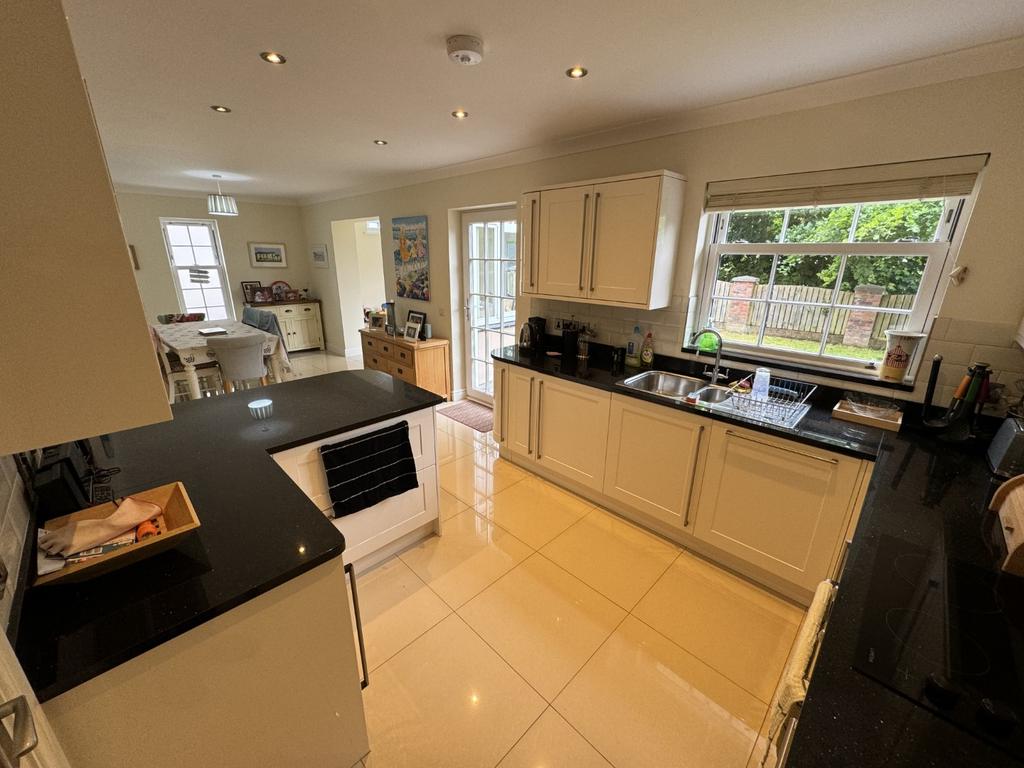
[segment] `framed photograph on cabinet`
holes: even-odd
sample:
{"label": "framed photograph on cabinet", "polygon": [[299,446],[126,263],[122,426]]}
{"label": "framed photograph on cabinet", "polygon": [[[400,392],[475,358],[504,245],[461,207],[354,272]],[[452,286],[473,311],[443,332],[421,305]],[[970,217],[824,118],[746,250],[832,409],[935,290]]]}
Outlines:
{"label": "framed photograph on cabinet", "polygon": [[423,312],[413,310],[409,310],[407,314],[407,323],[414,323],[419,325],[422,327],[426,322],[426,314]]}
{"label": "framed photograph on cabinet", "polygon": [[285,247],[283,243],[250,243],[248,243],[251,266],[255,268],[287,268],[287,260]]}
{"label": "framed photograph on cabinet", "polygon": [[420,328],[420,324],[412,322],[407,322],[404,329],[404,339],[407,341],[417,341],[419,336]]}
{"label": "framed photograph on cabinet", "polygon": [[255,294],[262,286],[260,281],[241,281],[241,287],[243,292],[244,302],[251,303],[256,301]]}
{"label": "framed photograph on cabinet", "polygon": [[329,267],[329,255],[328,246],[324,244],[312,246],[311,251],[312,266],[325,269]]}

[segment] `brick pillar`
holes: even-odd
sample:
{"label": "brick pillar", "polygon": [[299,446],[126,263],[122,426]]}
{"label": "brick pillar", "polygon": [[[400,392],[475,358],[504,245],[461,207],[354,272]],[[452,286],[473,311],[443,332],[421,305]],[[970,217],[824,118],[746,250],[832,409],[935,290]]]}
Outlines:
{"label": "brick pillar", "polygon": [[[846,345],[867,348],[870,342],[873,327],[877,315],[873,312],[850,310],[847,320],[842,343]],[[860,306],[879,306],[885,290],[882,286],[867,284],[855,286],[852,304]]]}
{"label": "brick pillar", "polygon": [[741,333],[749,333],[751,329],[750,319],[751,309],[751,302],[741,300],[751,298],[759,281],[758,277],[748,276],[737,276],[730,281],[729,292],[730,301],[727,306],[726,316],[724,326],[725,330]]}

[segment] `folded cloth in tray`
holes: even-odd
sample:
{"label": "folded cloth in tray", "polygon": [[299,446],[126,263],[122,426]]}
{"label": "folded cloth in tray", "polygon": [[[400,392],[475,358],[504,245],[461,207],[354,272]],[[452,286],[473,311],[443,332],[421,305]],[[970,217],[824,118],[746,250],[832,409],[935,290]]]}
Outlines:
{"label": "folded cloth in tray", "polygon": [[419,487],[410,439],[408,422],[402,422],[346,441],[320,446],[320,451],[335,518],[355,513],[389,498]]}

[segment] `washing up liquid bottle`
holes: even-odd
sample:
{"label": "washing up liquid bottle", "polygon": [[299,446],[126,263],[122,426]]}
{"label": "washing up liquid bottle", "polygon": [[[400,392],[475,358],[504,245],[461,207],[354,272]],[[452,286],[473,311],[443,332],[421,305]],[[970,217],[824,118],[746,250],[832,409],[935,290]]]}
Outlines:
{"label": "washing up liquid bottle", "polygon": [[641,367],[645,369],[650,369],[653,364],[654,354],[653,337],[651,332],[648,332],[642,344],[640,351],[640,355]]}
{"label": "washing up liquid bottle", "polygon": [[625,365],[632,367],[640,367],[641,363],[640,356],[640,352],[643,341],[639,325],[634,327],[633,332],[627,343],[625,359]]}

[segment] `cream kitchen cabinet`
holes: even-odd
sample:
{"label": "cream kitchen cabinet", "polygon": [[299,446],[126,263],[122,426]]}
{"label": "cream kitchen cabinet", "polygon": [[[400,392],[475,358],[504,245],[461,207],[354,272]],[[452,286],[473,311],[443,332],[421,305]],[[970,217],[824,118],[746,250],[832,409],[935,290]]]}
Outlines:
{"label": "cream kitchen cabinet", "polygon": [[712,425],[693,529],[698,539],[800,587],[811,590],[827,576],[859,497],[858,491],[866,469],[866,462],[813,447],[722,423]]}
{"label": "cream kitchen cabinet", "polygon": [[540,375],[516,366],[508,366],[507,384],[503,392],[502,409],[505,413],[505,442],[511,452],[529,460],[534,459],[534,442],[535,438],[534,413],[535,385]]}
{"label": "cream kitchen cabinet", "polygon": [[536,422],[535,459],[540,466],[566,478],[598,491],[603,488],[611,393],[548,376],[540,375],[536,382]]}
{"label": "cream kitchen cabinet", "polygon": [[673,527],[692,532],[690,506],[702,440],[712,422],[707,418],[622,395],[613,395],[611,399],[606,464],[603,490],[606,495]]}
{"label": "cream kitchen cabinet", "polygon": [[676,174],[660,171],[542,188],[523,195],[520,202],[521,291],[525,293],[610,305],[653,309],[670,305],[685,180]]}
{"label": "cream kitchen cabinet", "polygon": [[286,348],[288,352],[312,349],[324,349],[323,331],[319,303],[314,301],[291,304],[258,305],[258,308],[269,311],[276,315],[281,326]]}

